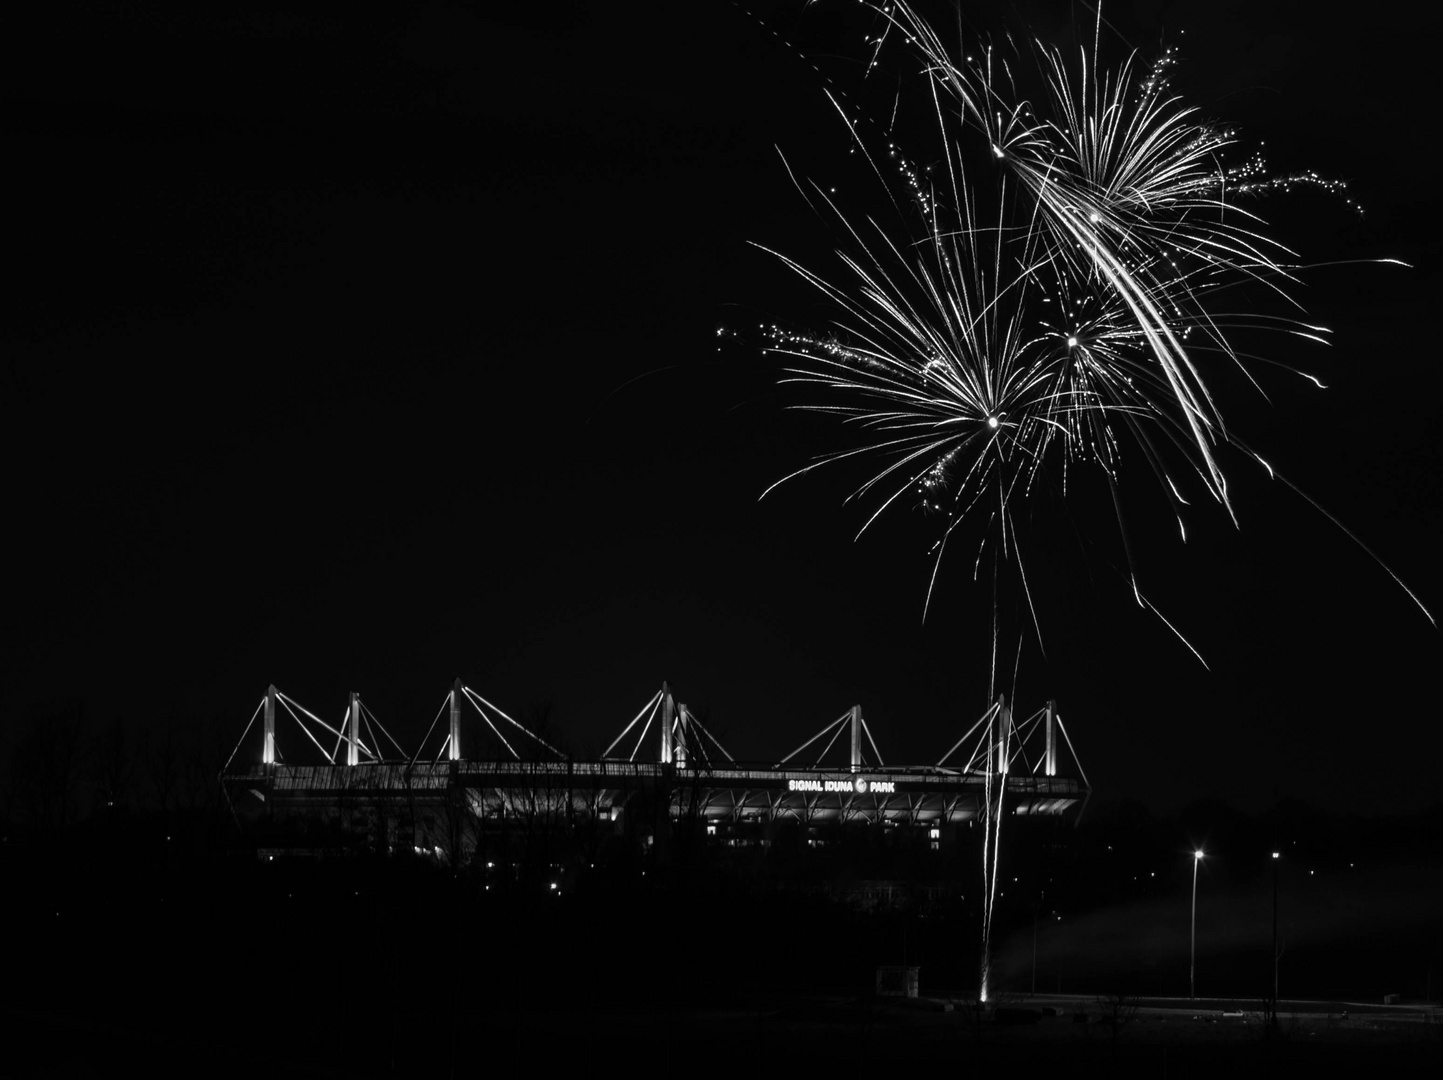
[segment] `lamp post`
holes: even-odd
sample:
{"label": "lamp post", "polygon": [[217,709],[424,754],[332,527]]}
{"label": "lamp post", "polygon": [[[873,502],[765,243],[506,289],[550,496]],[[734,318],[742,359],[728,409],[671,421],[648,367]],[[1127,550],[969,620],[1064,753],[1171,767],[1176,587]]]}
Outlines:
{"label": "lamp post", "polygon": [[1273,909],[1272,932],[1273,972],[1273,987],[1271,1025],[1276,1028],[1277,1020],[1278,994],[1279,985],[1278,970],[1279,966],[1278,939],[1278,871],[1281,852],[1276,850],[1271,852],[1273,872]]}
{"label": "lamp post", "polygon": [[1032,950],[1031,995],[1036,996],[1037,941],[1038,937],[1038,925],[1041,901],[1040,896],[1034,905],[1034,920]]}
{"label": "lamp post", "polygon": [[1192,883],[1191,930],[1190,961],[1190,998],[1195,998],[1195,954],[1196,932],[1196,896],[1198,867],[1205,853],[1200,849],[1194,851],[1194,869]]}

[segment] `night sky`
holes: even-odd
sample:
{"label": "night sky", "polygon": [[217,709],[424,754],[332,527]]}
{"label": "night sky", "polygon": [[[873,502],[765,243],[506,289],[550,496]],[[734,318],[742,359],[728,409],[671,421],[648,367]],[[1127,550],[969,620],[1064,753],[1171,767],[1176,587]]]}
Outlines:
{"label": "night sky", "polygon": [[[401,5],[389,16],[297,13],[291,5],[63,4],[6,24],[6,295],[0,391],[9,535],[0,706],[9,721],[78,700],[92,723],[182,724],[236,738],[269,682],[334,723],[353,689],[407,746],[417,741],[456,675],[520,719],[542,715],[579,755],[597,754],[666,679],[739,759],[772,760],[859,701],[889,763],[932,763],[987,705],[990,592],[972,583],[967,557],[944,565],[932,613],[922,622],[931,524],[903,504],[855,543],[866,510],[842,500],[869,472],[825,469],[758,499],[770,484],[846,439],[833,423],[805,414],[749,339],[759,322],[824,327],[829,312],[754,241],[826,267],[832,237],[793,188],[777,148],[799,174],[860,192],[870,184],[823,92],[826,77],[867,101],[888,99],[856,62],[872,23],[852,4],[698,2],[661,5]],[[1346,812],[1411,812],[1443,797],[1443,735],[1432,694],[1443,638],[1377,564],[1322,516],[1238,455],[1226,459],[1241,527],[1199,496],[1185,546],[1147,474],[1124,488],[1124,511],[1144,588],[1210,667],[1131,601],[1113,511],[1084,486],[1055,530],[1057,558],[1038,572],[1047,658],[1029,660],[1018,693],[1023,714],[1056,697],[1099,800],[1139,799],[1162,813],[1205,797],[1256,810],[1286,796]],[[1431,609],[1443,609],[1436,553],[1440,522],[1437,156],[1437,13],[1419,25],[1413,4],[1357,4],[1342,22],[1315,4],[1111,4],[1111,48],[1182,46],[1176,88],[1285,171],[1308,167],[1347,180],[1366,217],[1317,192],[1270,197],[1256,207],[1303,261],[1396,257],[1413,264],[1310,271],[1295,294],[1335,336],[1331,349],[1270,336],[1258,350],[1318,374],[1328,391],[1262,363],[1255,368],[1271,400],[1220,373],[1220,404],[1237,431],[1386,560]],[[997,21],[1058,41],[1089,9],[1062,3],[1011,5]]]}

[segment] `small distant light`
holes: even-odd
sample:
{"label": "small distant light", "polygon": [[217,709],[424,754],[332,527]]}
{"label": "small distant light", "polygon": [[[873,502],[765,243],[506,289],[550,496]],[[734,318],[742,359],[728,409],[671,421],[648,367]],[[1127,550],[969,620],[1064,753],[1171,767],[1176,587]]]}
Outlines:
{"label": "small distant light", "polygon": [[995,416],[988,417],[988,424],[989,428],[994,430],[999,427],[999,419]]}
{"label": "small distant light", "polygon": [[1100,222],[1101,219],[1099,214],[1095,211],[1090,214],[1089,219],[1091,223],[1095,224]]}
{"label": "small distant light", "polygon": [[1276,851],[1271,852],[1271,857],[1275,860],[1280,858],[1280,852]]}
{"label": "small distant light", "polygon": [[1067,345],[1070,347],[1076,347],[1078,344],[1078,338],[1075,336],[1069,336],[1067,339]]}
{"label": "small distant light", "polygon": [[550,888],[553,890],[557,889],[558,885],[554,882],[550,884]]}

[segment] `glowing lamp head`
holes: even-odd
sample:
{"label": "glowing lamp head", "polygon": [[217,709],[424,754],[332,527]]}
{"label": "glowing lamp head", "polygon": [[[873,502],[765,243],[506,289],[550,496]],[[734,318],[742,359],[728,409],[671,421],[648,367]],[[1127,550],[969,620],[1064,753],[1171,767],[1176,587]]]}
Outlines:
{"label": "glowing lamp head", "polygon": [[1194,852],[1195,860],[1201,860],[1204,856],[1204,852],[1200,849],[1199,849]]}
{"label": "glowing lamp head", "polygon": [[995,416],[990,416],[987,421],[988,427],[991,429],[996,430],[999,426],[999,419]]}
{"label": "glowing lamp head", "polygon": [[1069,336],[1066,340],[1067,345],[1070,347],[1076,347],[1078,344],[1078,338],[1075,336]]}
{"label": "glowing lamp head", "polygon": [[1089,219],[1092,224],[1096,224],[1100,222],[1101,218],[1099,214],[1095,211],[1090,214]]}

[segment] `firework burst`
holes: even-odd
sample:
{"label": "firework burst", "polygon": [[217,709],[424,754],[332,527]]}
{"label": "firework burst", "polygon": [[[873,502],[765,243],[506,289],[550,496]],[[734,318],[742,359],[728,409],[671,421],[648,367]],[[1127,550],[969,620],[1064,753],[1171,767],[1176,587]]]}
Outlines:
{"label": "firework burst", "polygon": [[[1114,69],[1101,65],[1098,36],[1074,60],[1040,44],[957,54],[905,3],[874,6],[881,30],[870,39],[873,69],[894,40],[906,47],[920,79],[935,165],[918,167],[889,136],[869,140],[865,124],[832,99],[890,198],[892,214],[854,218],[821,185],[797,183],[805,198],[836,225],[841,276],[827,277],[784,255],[771,252],[823,294],[837,314],[824,334],[768,327],[767,350],[785,360],[786,379],[810,388],[809,410],[831,414],[861,429],[859,444],[819,459],[881,458],[883,466],[853,493],[876,501],[861,531],[899,501],[911,498],[941,521],[927,594],[930,605],[944,553],[964,522],[979,525],[974,576],[989,555],[994,586],[992,696],[998,683],[998,574],[1012,567],[1040,643],[1041,631],[1018,538],[1019,512],[1040,483],[1067,492],[1069,469],[1094,466],[1106,479],[1118,511],[1119,461],[1131,447],[1147,462],[1171,504],[1185,538],[1186,491],[1200,487],[1236,521],[1218,451],[1232,445],[1267,465],[1229,431],[1204,375],[1209,363],[1247,369],[1261,358],[1237,351],[1228,335],[1239,329],[1273,329],[1323,341],[1326,329],[1221,302],[1227,291],[1260,284],[1286,298],[1296,268],[1291,252],[1265,235],[1263,221],[1236,201],[1304,183],[1340,190],[1312,173],[1270,178],[1257,155],[1231,166],[1234,132],[1206,122],[1169,91],[1172,51],[1148,66],[1131,57]],[[981,989],[987,993],[990,925],[1000,838],[1001,791],[988,786]],[[1130,573],[1136,601],[1161,617]]]}
{"label": "firework burst", "polygon": [[[1236,200],[1307,182],[1336,188],[1312,174],[1269,178],[1256,154],[1235,167],[1225,160],[1235,133],[1207,123],[1169,91],[1172,50],[1148,66],[1131,56],[1115,69],[1103,67],[1097,42],[1070,64],[1061,50],[1037,46],[954,54],[922,17],[904,4],[875,7],[882,30],[871,40],[873,67],[890,41],[901,40],[915,64],[934,142],[931,167],[919,167],[890,139],[866,139],[866,125],[842,112],[855,141],[887,188],[894,214],[853,220],[821,185],[797,183],[810,203],[836,224],[843,277],[827,278],[779,252],[774,254],[823,294],[838,314],[826,334],[768,327],[768,350],[786,360],[786,379],[817,388],[809,409],[833,414],[863,429],[862,445],[821,458],[881,457],[886,464],[853,494],[877,500],[861,529],[909,497],[942,520],[927,597],[930,604],[942,556],[963,522],[985,521],[979,554],[990,548],[1027,580],[1017,541],[1016,506],[1053,466],[1065,491],[1069,469],[1085,462],[1097,466],[1115,492],[1123,446],[1133,446],[1154,472],[1185,536],[1186,491],[1197,486],[1233,514],[1219,447],[1247,448],[1230,433],[1205,379],[1205,365],[1221,360],[1245,373],[1256,357],[1238,352],[1228,337],[1233,330],[1267,328],[1325,341],[1326,328],[1218,303],[1226,291],[1257,282],[1282,294],[1293,279],[1292,253],[1262,233],[1263,223]],[[1137,602],[1150,608],[1133,573]]]}

